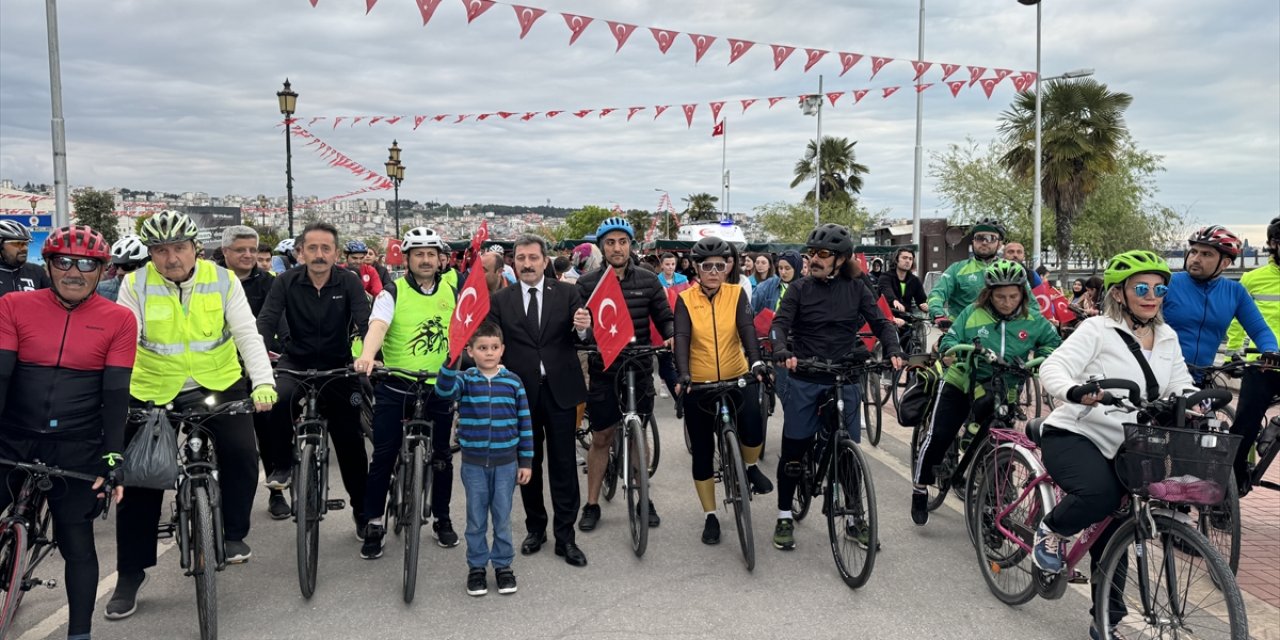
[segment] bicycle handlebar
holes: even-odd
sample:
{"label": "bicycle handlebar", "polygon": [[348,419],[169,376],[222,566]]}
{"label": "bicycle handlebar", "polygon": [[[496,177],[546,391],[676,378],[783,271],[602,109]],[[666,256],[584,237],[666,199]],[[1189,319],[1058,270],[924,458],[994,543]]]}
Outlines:
{"label": "bicycle handlebar", "polygon": [[349,366],[344,367],[324,370],[311,369],[303,370],[296,370],[277,368],[275,370],[277,374],[283,374],[300,379],[348,377],[360,374]]}
{"label": "bicycle handlebar", "polygon": [[368,374],[372,378],[384,379],[390,377],[394,374],[402,375],[411,378],[415,381],[421,383],[425,383],[431,378],[437,376],[436,372],[424,370],[413,370],[382,365],[376,368]]}
{"label": "bicycle handlebar", "polygon": [[[0,457],[0,466],[6,466],[21,469],[31,474],[77,479],[91,484],[97,482],[99,476],[66,470],[36,462],[21,462]],[[110,497],[115,487],[119,484],[113,473],[109,473],[103,476],[104,484],[99,489],[105,497],[105,503],[100,516],[103,521],[107,519],[111,501]]]}
{"label": "bicycle handlebar", "polygon": [[137,418],[144,418],[153,411],[161,410],[169,417],[182,422],[189,422],[206,419],[220,415],[232,415],[255,412],[255,402],[251,399],[241,399],[205,407],[194,405],[181,411],[173,410],[171,404],[157,405],[150,403],[144,408],[134,408],[129,410],[130,417]]}

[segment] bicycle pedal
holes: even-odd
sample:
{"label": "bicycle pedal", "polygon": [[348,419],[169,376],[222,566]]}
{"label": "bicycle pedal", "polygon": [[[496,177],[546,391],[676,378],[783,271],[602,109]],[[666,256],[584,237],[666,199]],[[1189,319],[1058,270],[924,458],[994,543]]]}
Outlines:
{"label": "bicycle pedal", "polygon": [[1071,575],[1068,579],[1068,582],[1072,584],[1088,584],[1089,582],[1088,576],[1077,570],[1073,570]]}
{"label": "bicycle pedal", "polygon": [[32,580],[34,582],[33,586],[43,586],[48,589],[52,590],[57,588],[58,584],[57,579],[39,579],[37,578]]}
{"label": "bicycle pedal", "polygon": [[176,526],[171,523],[169,524],[159,525],[157,531],[157,538],[160,539],[173,538],[176,531]]}
{"label": "bicycle pedal", "polygon": [[330,499],[325,502],[326,510],[340,510],[345,509],[346,504],[344,499]]}

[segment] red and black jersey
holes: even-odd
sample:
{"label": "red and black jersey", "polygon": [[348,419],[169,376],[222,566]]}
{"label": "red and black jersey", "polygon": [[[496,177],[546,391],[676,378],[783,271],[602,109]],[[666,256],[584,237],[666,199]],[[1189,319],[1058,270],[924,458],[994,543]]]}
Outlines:
{"label": "red and black jersey", "polygon": [[50,289],[9,294],[0,299],[0,434],[10,429],[47,434],[95,432],[104,434],[109,451],[118,451],[121,443],[124,417],[115,396],[122,394],[127,407],[129,377],[136,354],[137,334],[136,321],[132,311],[95,294],[71,311],[64,307]]}

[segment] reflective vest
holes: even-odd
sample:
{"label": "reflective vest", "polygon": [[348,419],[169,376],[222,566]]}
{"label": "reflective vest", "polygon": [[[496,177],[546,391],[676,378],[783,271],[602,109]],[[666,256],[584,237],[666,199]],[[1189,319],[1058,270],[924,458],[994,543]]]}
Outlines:
{"label": "reflective vest", "polygon": [[434,384],[434,375],[445,361],[449,350],[449,326],[456,304],[454,289],[445,282],[438,280],[434,291],[428,295],[422,295],[402,276],[395,281],[395,310],[382,347],[383,359],[387,366],[417,371],[429,371],[433,373],[430,381]]}
{"label": "reflective vest", "polygon": [[[1259,311],[1274,334],[1280,339],[1280,266],[1274,261],[1246,273],[1239,279],[1254,301]],[[1227,333],[1227,348],[1229,352],[1237,352],[1248,346],[1257,347],[1246,343],[1248,336],[1239,321],[1233,319]],[[1246,360],[1253,361],[1259,359],[1259,353],[1246,354]]]}
{"label": "reflective vest", "polygon": [[228,271],[206,260],[198,260],[186,306],[178,295],[149,262],[144,269],[128,274],[124,286],[133,288],[141,314],[139,324],[141,332],[130,388],[131,396],[139,400],[166,404],[178,395],[189,377],[202,387],[216,391],[225,390],[241,378],[242,374],[237,352],[225,319],[224,306],[232,288],[232,278]]}
{"label": "reflective vest", "polygon": [[680,293],[691,320],[691,333],[689,353],[690,376],[693,383],[728,380],[747,374],[749,367],[738,332],[736,320],[742,289],[739,285],[723,283],[716,295],[709,300],[700,287],[692,287]]}

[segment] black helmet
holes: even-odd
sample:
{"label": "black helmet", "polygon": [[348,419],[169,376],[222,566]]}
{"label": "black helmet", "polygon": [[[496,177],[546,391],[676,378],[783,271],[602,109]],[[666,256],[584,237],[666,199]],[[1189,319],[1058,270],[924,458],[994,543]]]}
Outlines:
{"label": "black helmet", "polygon": [[732,250],[729,244],[721,238],[714,236],[706,236],[696,242],[691,250],[691,257],[696,262],[700,262],[710,257],[721,257],[727,259],[731,258]]}
{"label": "black helmet", "polygon": [[1004,225],[998,220],[992,217],[983,217],[976,221],[972,227],[972,233],[976,233],[985,231],[998,233],[1002,241],[1006,236],[1006,231]]}
{"label": "black helmet", "polygon": [[827,249],[839,255],[848,255],[853,253],[853,242],[849,231],[843,226],[832,223],[826,223],[817,227],[810,233],[806,242],[806,248],[815,249]]}
{"label": "black helmet", "polygon": [[1276,242],[1280,242],[1280,217],[1276,217],[1271,220],[1267,229],[1267,243]]}

